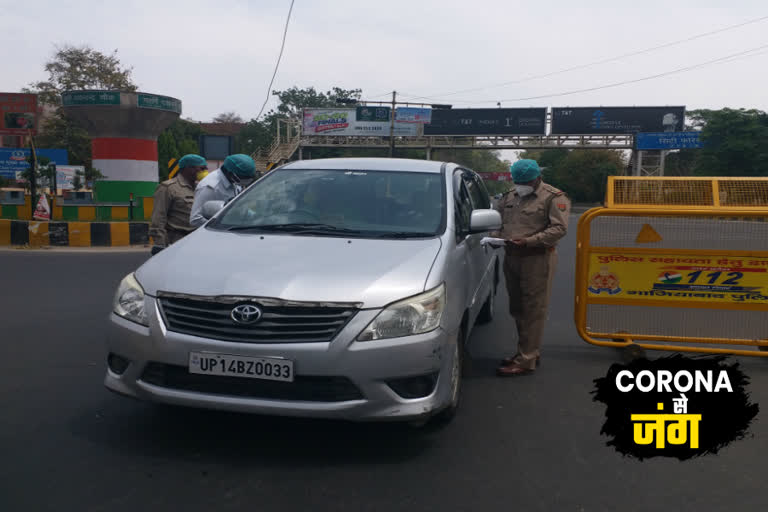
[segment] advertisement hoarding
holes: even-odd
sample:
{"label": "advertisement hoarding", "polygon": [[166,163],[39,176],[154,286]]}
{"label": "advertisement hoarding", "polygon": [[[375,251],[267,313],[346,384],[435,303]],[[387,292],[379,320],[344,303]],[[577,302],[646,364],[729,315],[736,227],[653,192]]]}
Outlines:
{"label": "advertisement hoarding", "polygon": [[640,132],[679,132],[683,130],[685,109],[684,105],[670,107],[552,107],[552,123],[551,134],[556,135],[563,135],[576,134],[582,135],[601,134],[626,134]]}
{"label": "advertisement hoarding", "polygon": [[[0,177],[7,179],[14,180],[18,179],[17,174],[29,168],[27,160],[32,152],[28,149],[0,148]],[[46,157],[50,159],[51,163],[58,165],[68,165],[68,159],[67,151],[62,149],[38,149],[36,152],[39,157]]]}
{"label": "advertisement hoarding", "polygon": [[635,140],[636,149],[641,150],[662,150],[692,148],[702,148],[703,144],[700,138],[700,132],[696,131],[688,132],[667,132],[645,133],[637,133]]}
{"label": "advertisement hoarding", "polygon": [[515,109],[499,108],[485,108],[483,109],[436,109],[432,111],[431,123],[424,126],[424,135],[452,135],[483,136],[506,135],[545,135],[546,108],[519,108]]}
{"label": "advertisement hoarding", "polygon": [[[85,169],[84,166],[79,166],[57,165],[56,172],[57,189],[64,190],[74,190],[74,178],[78,172],[84,176]],[[84,177],[80,179],[84,180]]]}
{"label": "advertisement hoarding", "polygon": [[429,124],[431,121],[432,108],[427,108],[405,107],[396,108],[395,117],[396,122]]}
{"label": "advertisement hoarding", "polygon": [[0,135],[14,135],[21,136],[30,134],[35,135],[37,125],[36,121],[37,113],[37,95],[33,94],[5,93],[0,93]]}
{"label": "advertisement hoarding", "polygon": [[[302,134],[306,136],[390,136],[390,118],[375,121],[357,120],[357,109],[341,109],[309,108],[304,110],[303,117]],[[416,123],[407,123],[395,122],[394,131],[394,136],[418,136],[420,132],[420,125]],[[371,110],[376,110],[381,107],[372,107]],[[371,117],[365,116],[366,120]]]}

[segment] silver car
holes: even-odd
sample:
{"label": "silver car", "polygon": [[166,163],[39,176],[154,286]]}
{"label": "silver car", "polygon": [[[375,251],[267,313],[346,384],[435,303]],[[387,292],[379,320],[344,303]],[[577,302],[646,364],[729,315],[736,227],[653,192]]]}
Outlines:
{"label": "silver car", "polygon": [[400,419],[419,422],[434,416],[452,418],[459,403],[464,345],[476,320],[491,321],[500,273],[500,253],[480,240],[501,226],[500,214],[490,208],[488,194],[478,174],[452,163],[399,159],[348,158],[292,162],[264,176],[225,206],[212,202],[204,205],[210,220],[201,228],[155,256],[124,278],[116,292],[107,340],[108,358],[105,386],[118,393],[155,402],[253,413],[362,420]]}

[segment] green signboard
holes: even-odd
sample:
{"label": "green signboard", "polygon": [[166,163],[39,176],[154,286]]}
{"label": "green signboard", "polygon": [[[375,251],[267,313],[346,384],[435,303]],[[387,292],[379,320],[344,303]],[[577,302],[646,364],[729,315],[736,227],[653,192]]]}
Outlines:
{"label": "green signboard", "polygon": [[381,122],[386,122],[390,121],[390,117],[391,107],[373,107],[365,106],[356,108],[356,121]]}
{"label": "green signboard", "polygon": [[120,92],[116,91],[82,91],[66,92],[62,93],[62,104],[65,106],[79,106],[102,105],[120,105]]}
{"label": "green signboard", "polygon": [[143,108],[148,108],[172,111],[181,114],[181,101],[177,99],[169,97],[157,95],[141,93],[138,93],[138,107]]}

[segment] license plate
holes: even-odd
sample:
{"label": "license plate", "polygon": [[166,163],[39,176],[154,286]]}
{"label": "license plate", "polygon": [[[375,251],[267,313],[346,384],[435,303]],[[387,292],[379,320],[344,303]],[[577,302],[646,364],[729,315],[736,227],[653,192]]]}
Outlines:
{"label": "license plate", "polygon": [[189,372],[196,374],[230,376],[290,382],[294,381],[293,361],[279,358],[257,357],[252,357],[210,353],[192,352],[189,357]]}

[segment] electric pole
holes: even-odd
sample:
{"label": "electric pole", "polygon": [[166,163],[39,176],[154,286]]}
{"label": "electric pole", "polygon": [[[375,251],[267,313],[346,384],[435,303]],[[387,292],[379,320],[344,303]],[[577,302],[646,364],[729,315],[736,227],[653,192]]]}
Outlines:
{"label": "electric pole", "polygon": [[396,105],[396,91],[393,91],[392,95],[391,114],[390,134],[390,138],[389,157],[392,158],[394,153],[394,148],[395,144],[394,133],[395,113]]}

